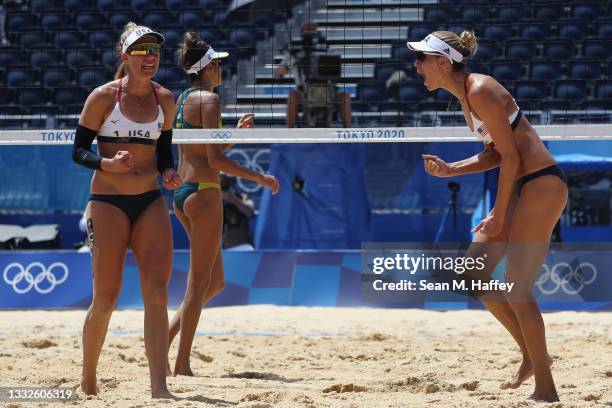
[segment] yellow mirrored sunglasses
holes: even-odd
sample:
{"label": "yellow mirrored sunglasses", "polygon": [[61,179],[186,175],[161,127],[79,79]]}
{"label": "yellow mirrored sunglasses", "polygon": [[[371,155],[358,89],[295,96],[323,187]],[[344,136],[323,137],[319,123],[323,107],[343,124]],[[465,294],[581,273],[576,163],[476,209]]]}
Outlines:
{"label": "yellow mirrored sunglasses", "polygon": [[159,55],[161,48],[160,44],[154,43],[140,43],[142,44],[137,44],[130,47],[127,52],[128,54],[133,56],[138,55],[142,56],[147,55]]}

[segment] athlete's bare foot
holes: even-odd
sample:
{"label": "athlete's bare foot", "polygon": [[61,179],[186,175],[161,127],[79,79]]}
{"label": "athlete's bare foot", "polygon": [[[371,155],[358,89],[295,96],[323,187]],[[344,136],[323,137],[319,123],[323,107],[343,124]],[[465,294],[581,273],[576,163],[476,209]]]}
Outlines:
{"label": "athlete's bare foot", "polygon": [[[518,371],[511,382],[506,382],[502,383],[500,387],[502,390],[507,389],[515,389],[521,386],[523,382],[533,376],[534,372],[530,359],[528,357],[524,357],[520,367]],[[553,360],[549,355],[549,366],[552,366]]]}
{"label": "athlete's bare foot", "polygon": [[97,395],[99,391],[98,387],[97,386],[97,380],[95,377],[92,382],[92,380],[87,380],[83,377],[81,377],[80,386],[82,392],[86,395]]}
{"label": "athlete's bare foot", "polygon": [[175,367],[173,375],[176,376],[180,375],[187,376],[194,376],[194,374],[191,369],[189,365],[182,367],[175,366]]}
{"label": "athlete's bare foot", "polygon": [[152,398],[155,399],[169,399],[174,400],[176,401],[181,399],[171,393],[166,389],[162,389],[154,392],[152,390]]}
{"label": "athlete's bare foot", "polygon": [[535,401],[546,402],[558,402],[559,398],[557,393],[555,389],[553,388],[552,390],[548,391],[534,391],[534,393],[528,398]]}

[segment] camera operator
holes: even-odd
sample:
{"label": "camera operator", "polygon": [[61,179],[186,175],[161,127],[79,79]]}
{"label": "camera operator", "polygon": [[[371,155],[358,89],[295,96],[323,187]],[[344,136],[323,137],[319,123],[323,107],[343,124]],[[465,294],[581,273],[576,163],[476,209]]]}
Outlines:
{"label": "camera operator", "polygon": [[[327,45],[325,37],[317,29],[317,25],[313,23],[306,23],[302,25],[300,32],[302,39],[301,46],[293,50],[287,50],[281,63],[274,69],[273,74],[274,78],[279,79],[291,72],[291,76],[295,82],[296,88],[290,92],[287,101],[287,112],[286,119],[288,128],[294,127],[300,108],[304,106],[304,94],[307,81],[304,68],[307,68],[312,63],[311,58],[314,53],[324,54],[327,50]],[[335,91],[335,97],[334,101],[339,107],[344,127],[350,127],[351,123],[351,102],[350,95],[346,92],[339,92]]]}
{"label": "camera operator", "polygon": [[254,215],[253,202],[243,193],[238,193],[234,189],[235,178],[222,174],[220,184],[222,192],[223,208],[223,249],[244,250],[254,250],[249,223],[250,218]]}

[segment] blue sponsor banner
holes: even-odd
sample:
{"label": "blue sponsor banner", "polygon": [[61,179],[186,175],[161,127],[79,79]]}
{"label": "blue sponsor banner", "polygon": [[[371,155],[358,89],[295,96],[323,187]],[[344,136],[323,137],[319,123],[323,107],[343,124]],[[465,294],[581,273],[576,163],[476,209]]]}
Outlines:
{"label": "blue sponsor banner", "polygon": [[[208,306],[263,304],[306,306],[351,306],[408,307],[442,309],[482,308],[479,302],[471,300],[460,302],[439,302],[434,296],[420,295],[403,303],[378,301],[374,302],[364,300],[362,293],[362,260],[360,251],[261,251],[243,252],[225,251],[224,258],[226,286],[224,291],[212,300]],[[13,309],[87,308],[91,304],[92,291],[91,254],[68,251],[50,252],[0,252],[0,308]],[[608,273],[612,252],[601,250],[553,248],[535,284],[534,292],[543,310],[612,310],[612,274]],[[142,308],[139,275],[134,257],[130,252],[126,259],[118,308]],[[185,250],[177,250],[174,254],[172,278],[169,283],[169,306],[178,307],[184,295],[189,266],[189,253]],[[503,276],[503,264],[495,271],[494,276]]]}

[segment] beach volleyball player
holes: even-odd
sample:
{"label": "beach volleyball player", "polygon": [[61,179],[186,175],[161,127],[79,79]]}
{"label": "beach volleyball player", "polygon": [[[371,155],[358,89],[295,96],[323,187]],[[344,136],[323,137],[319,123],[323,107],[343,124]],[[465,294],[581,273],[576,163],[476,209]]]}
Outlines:
{"label": "beach volleyball player", "polygon": [[[180,330],[179,348],[174,370],[174,375],[193,375],[189,359],[193,340],[203,305],[224,289],[224,277],[221,244],[223,224],[223,206],[219,171],[250,180],[277,193],[280,185],[274,176],[258,173],[242,166],[225,156],[224,152],[231,145],[211,144],[184,144],[179,146],[179,172],[185,183],[174,192],[174,210],[190,239],[190,263],[186,293],[183,302],[170,323],[170,344]],[[178,97],[175,127],[181,129],[196,128],[219,128],[221,124],[219,96],[213,91],[222,82],[221,60],[229,55],[225,52],[217,52],[194,32],[186,32],[183,38],[179,56],[179,65],[183,67],[191,85]],[[253,125],[253,114],[246,114],[239,120],[238,127],[250,129]]]}
{"label": "beach volleyball player", "polygon": [[[508,243],[494,254],[489,253],[487,265],[489,274],[507,253],[509,257],[504,279],[516,283],[516,292],[506,298],[482,293],[478,296],[488,309],[506,328],[518,344],[523,355],[523,361],[514,379],[502,387],[516,388],[531,375],[535,374],[535,389],[532,399],[557,402],[558,398],[551,372],[545,337],[545,328],[540,310],[531,296],[531,289],[546,255],[552,232],[566,205],[568,192],[565,176],[507,90],[493,78],[485,75],[468,73],[465,69],[465,59],[473,55],[478,47],[474,33],[465,31],[461,35],[438,30],[419,42],[409,42],[407,47],[417,53],[414,65],[429,91],[444,88],[458,98],[469,127],[484,144],[483,152],[465,160],[449,163],[434,155],[423,155],[425,171],[434,176],[446,177],[485,171],[500,166],[500,172],[495,207],[471,232],[477,233],[474,243]],[[476,244],[471,247],[472,252],[483,249]]]}
{"label": "beach volleyball player", "polygon": [[[93,301],[87,313],[83,331],[83,362],[81,388],[85,394],[97,394],[96,368],[107,331],[109,321],[121,288],[122,272],[127,249],[131,247],[136,259],[140,275],[145,314],[144,321],[144,342],[149,365],[152,398],[172,398],[167,389],[165,374],[168,346],[167,287],[172,267],[172,234],[168,209],[159,189],[157,174],[162,174],[164,188],[173,189],[180,185],[180,179],[173,167],[172,144],[172,123],[175,112],[174,98],[171,92],[150,80],[157,73],[160,57],[160,44],[165,40],[162,35],[148,28],[130,23],[125,26],[118,45],[122,63],[117,79],[95,89],[88,97],[81,113],[73,148],[73,160],[79,164],[94,169],[87,223],[93,260]],[[97,138],[99,155],[91,151],[91,143]]]}

